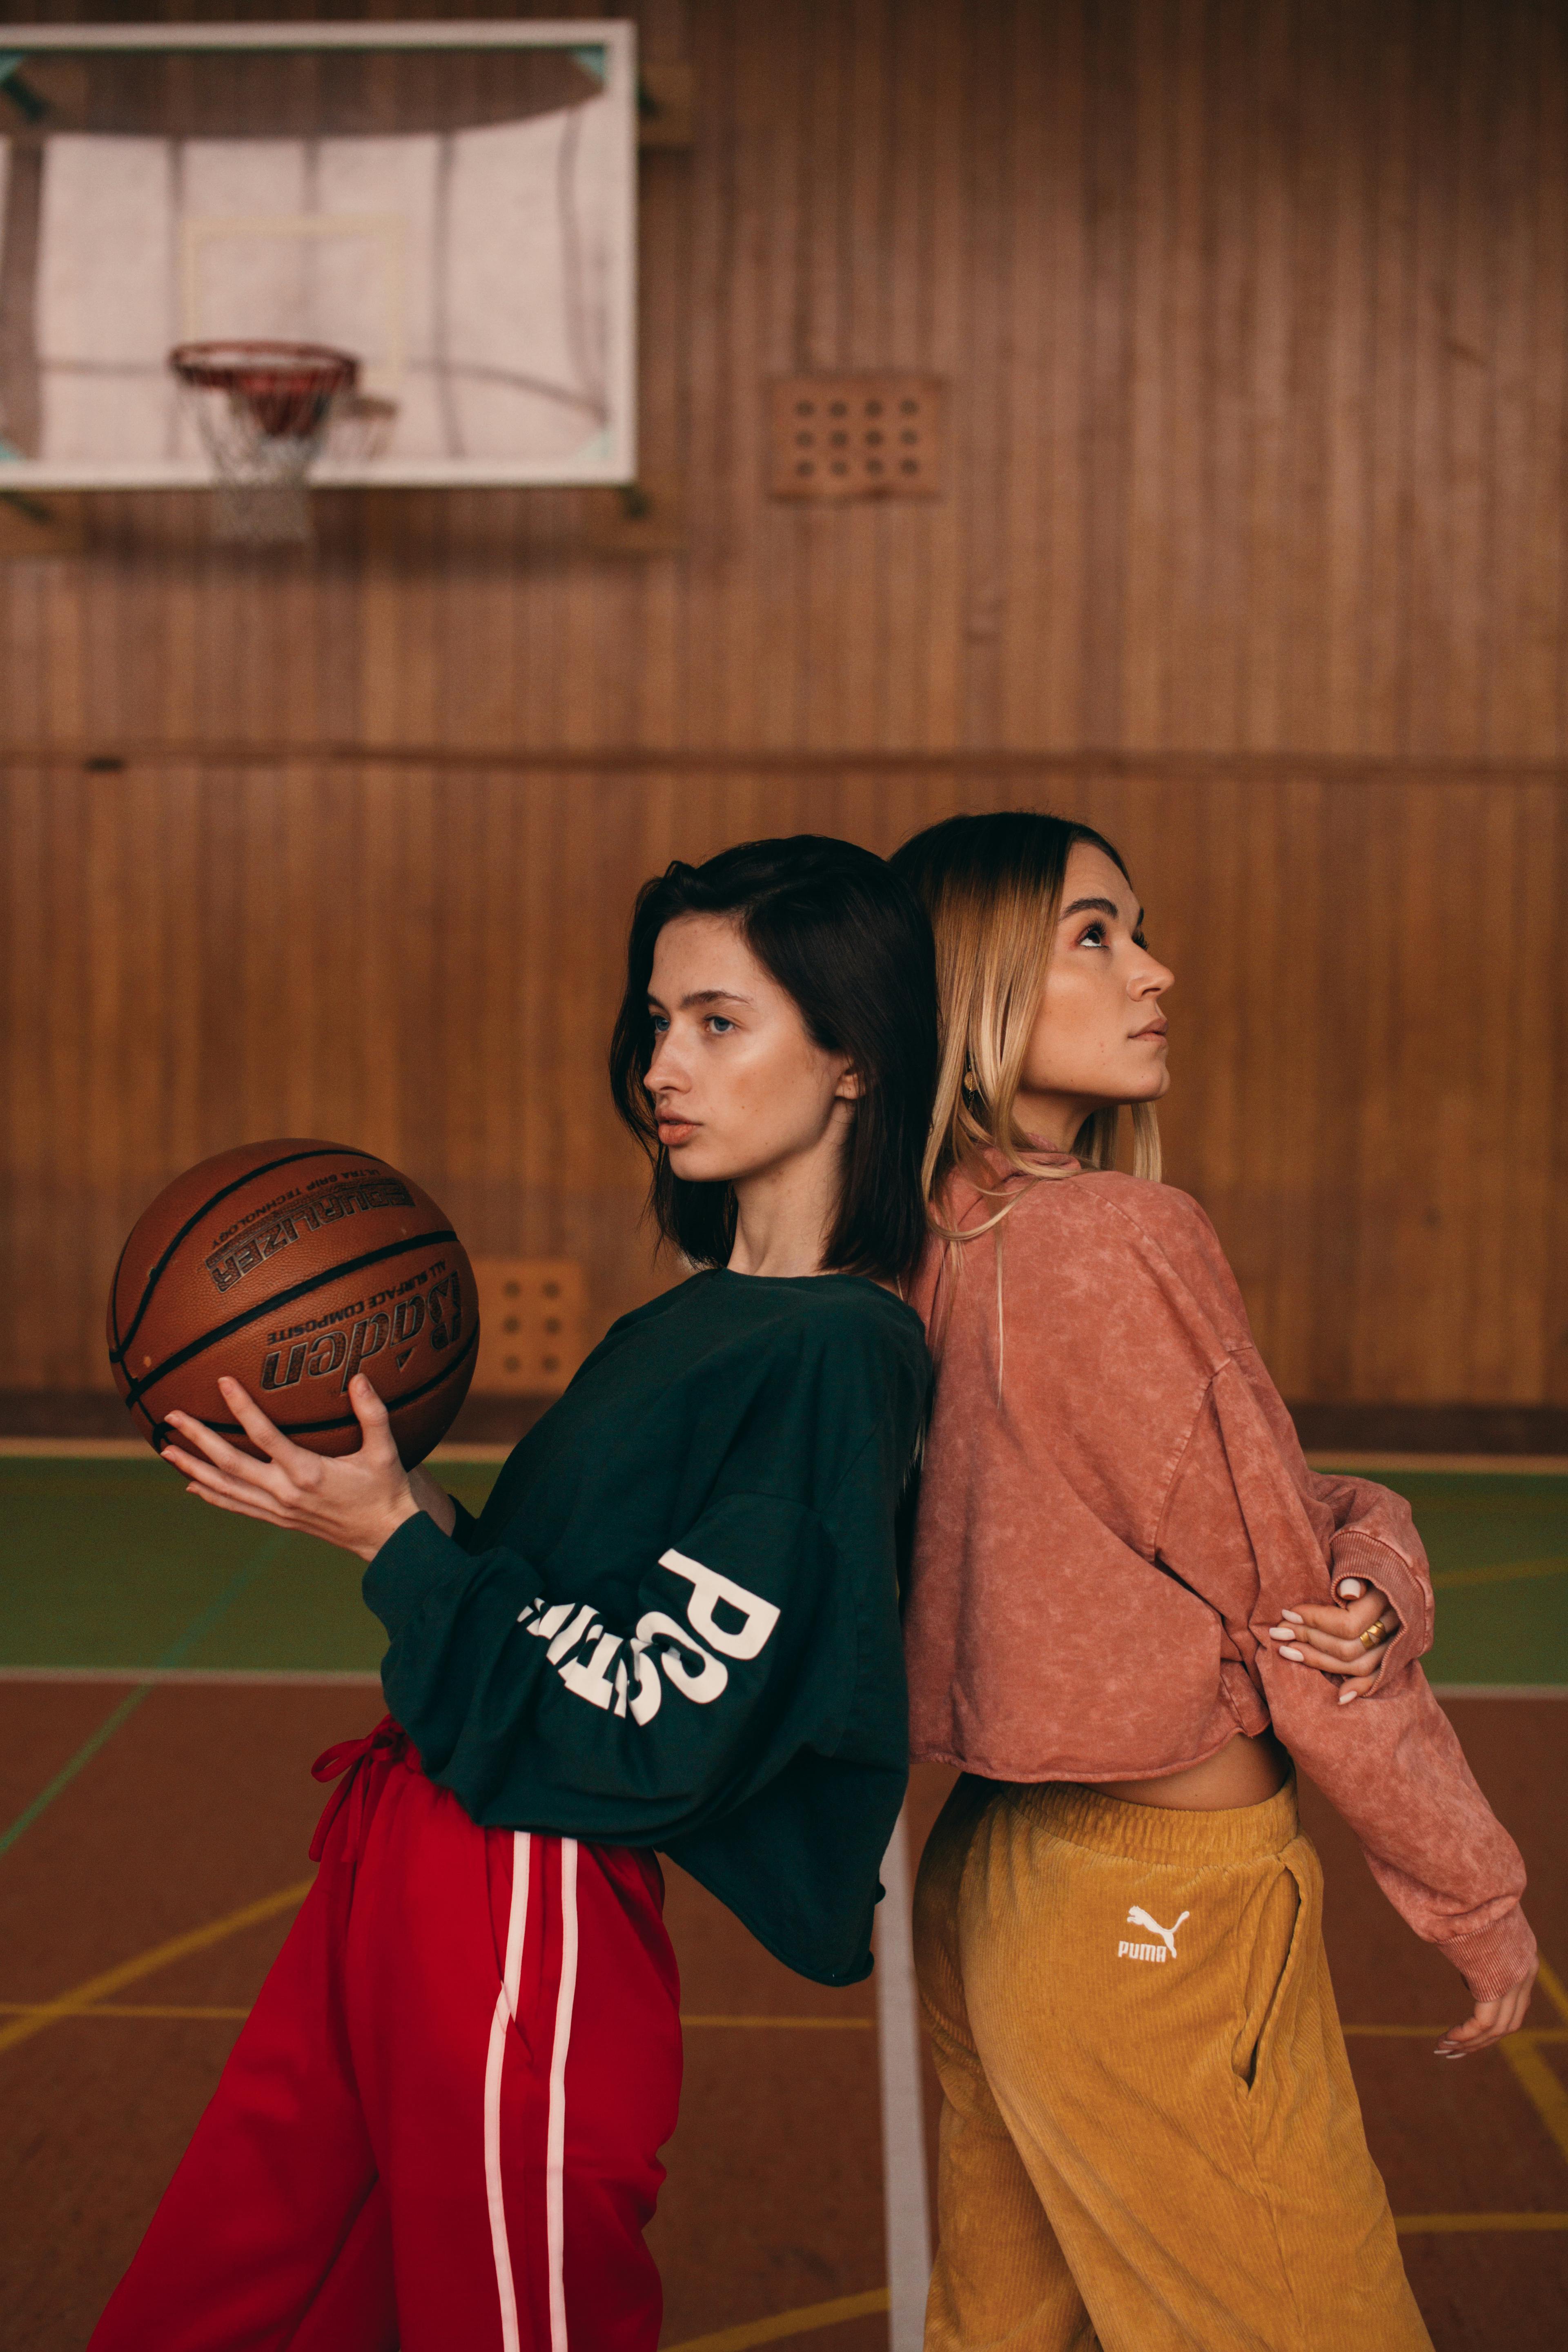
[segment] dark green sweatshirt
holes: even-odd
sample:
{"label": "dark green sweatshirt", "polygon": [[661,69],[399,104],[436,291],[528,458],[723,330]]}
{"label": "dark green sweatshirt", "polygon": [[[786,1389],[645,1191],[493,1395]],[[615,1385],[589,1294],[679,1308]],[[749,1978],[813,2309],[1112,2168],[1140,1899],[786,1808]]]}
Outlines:
{"label": "dark green sweatshirt", "polygon": [[771,1278],[703,1272],[614,1325],[558,1402],[510,1455],[478,1522],[462,1514],[450,1539],[423,1513],[406,1521],[369,1564],[363,1591],[392,1638],[382,1673],[387,1701],[434,1779],[454,1791],[476,1822],[664,1850],[731,1909],[771,1951],[804,1975],[835,1984],[866,1976],[879,1861],[898,1815],[907,1775],[907,1712],[898,1603],[894,1516],[927,1409],[931,1373],[920,1319],[892,1295],[859,1277]]}

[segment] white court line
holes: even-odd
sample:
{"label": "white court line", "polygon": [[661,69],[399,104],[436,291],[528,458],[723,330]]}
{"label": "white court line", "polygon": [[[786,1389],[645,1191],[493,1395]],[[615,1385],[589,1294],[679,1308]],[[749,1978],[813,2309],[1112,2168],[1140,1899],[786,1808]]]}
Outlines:
{"label": "white court line", "polygon": [[910,1916],[911,1898],[907,1819],[901,1811],[880,1870],[886,1894],[878,1910],[875,1984],[877,1990],[889,2316],[889,2352],[921,2352],[931,2257],[921,2069],[920,2033]]}
{"label": "white court line", "polygon": [[[0,1683],[168,1684],[177,1685],[381,1688],[380,1675],[374,1671],[292,1669],[163,1669],[130,1664],[95,1667],[0,1665]],[[1547,1700],[1568,1698],[1568,1684],[1433,1683],[1431,1687],[1437,1697]],[[892,1900],[888,1871],[898,1866],[889,1860],[882,1873]],[[884,1919],[886,1906],[879,1909],[879,1922]]]}
{"label": "white court line", "polygon": [[1460,1474],[1512,1476],[1562,1476],[1568,1474],[1568,1455],[1553,1454],[1419,1454],[1393,1451],[1325,1450],[1313,1448],[1305,1455],[1311,1468],[1322,1470],[1344,1469],[1360,1473],[1382,1470],[1404,1473]]}
{"label": "white court line", "polygon": [[[1331,1470],[1458,1473],[1500,1475],[1568,1475],[1568,1454],[1407,1454],[1394,1450],[1310,1449],[1305,1456],[1313,1468]],[[142,1438],[107,1439],[0,1435],[0,1458],[155,1460],[153,1448]],[[472,1464],[501,1463],[513,1449],[510,1444],[457,1442],[438,1445],[428,1458],[431,1463]]]}
{"label": "white court line", "polygon": [[1550,1700],[1568,1698],[1568,1684],[1504,1684],[1434,1682],[1429,1685],[1437,1698],[1475,1699]]}

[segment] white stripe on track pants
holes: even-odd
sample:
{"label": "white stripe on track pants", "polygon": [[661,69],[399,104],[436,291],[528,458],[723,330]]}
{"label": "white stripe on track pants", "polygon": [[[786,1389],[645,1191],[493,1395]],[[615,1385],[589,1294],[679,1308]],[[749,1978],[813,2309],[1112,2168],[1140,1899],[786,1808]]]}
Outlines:
{"label": "white stripe on track pants", "polygon": [[91,2340],[97,2352],[655,2352],[661,2317],[660,2283],[642,2237],[664,2175],[657,2153],[675,2126],[680,2073],[678,1973],[661,1916],[661,1880],[651,1853],[476,1827],[453,1797],[426,1780],[402,1735],[393,1727],[335,1753],[355,1768],[323,1823],[321,1869],[142,2246]]}

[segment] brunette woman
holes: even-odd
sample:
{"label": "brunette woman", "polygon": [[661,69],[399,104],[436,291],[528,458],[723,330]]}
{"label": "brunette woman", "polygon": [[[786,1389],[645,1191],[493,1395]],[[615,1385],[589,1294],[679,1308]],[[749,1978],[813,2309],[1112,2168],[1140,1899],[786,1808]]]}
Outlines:
{"label": "brunette woman", "polygon": [[907,1734],[893,1519],[928,1401],[929,1368],[920,1321],[892,1288],[917,1264],[926,1228],[920,1174],[934,1080],[936,1012],[930,929],[910,889],[865,850],[805,837],[746,845],[650,882],[637,901],[610,1066],[616,1106],[653,1161],[652,1204],[662,1234],[700,1272],[614,1326],[562,1398],[511,1455],[477,1522],[421,1471],[405,1471],[369,1381],[354,1385],[363,1447],[341,1462],[300,1453],[232,1382],[226,1391],[261,1461],[185,1419],[172,1459],[205,1502],[341,1545],[369,1561],[363,1591],[390,1636],[382,1678],[395,1720],[321,1759],[321,1778],[350,1769],[317,1834],[321,1871],[137,2258],[92,2340],[105,2352],[654,2352],[660,2324],[659,2282],[643,2242],[676,2113],[680,2062],[676,1964],[662,1923],[658,1848],[676,1857],[788,1965],[828,1985],[865,1976],[879,1864],[906,1782]]}
{"label": "brunette woman", "polygon": [[[916,836],[893,861],[924,898],[936,932],[944,1043],[928,1178],[936,1232],[915,1291],[939,1364],[906,1622],[913,1753],[964,1770],[925,1853],[916,1895],[917,1961],[943,2088],[939,2255],[928,2315],[929,2352],[1006,2345],[1038,2352],[1413,2352],[1429,2342],[1405,2278],[1383,2184],[1369,2157],[1323,1956],[1319,1864],[1297,1821],[1294,1757],[1352,1823],[1384,1892],[1467,1979],[1474,2013],[1438,2044],[1445,2056],[1483,2047],[1521,2021],[1536,1965],[1518,1851],[1492,1816],[1415,1662],[1431,1640],[1431,1581],[1405,1503],[1363,1479],[1314,1475],[1252,1341],[1238,1291],[1208,1219],[1190,1198],[1161,1184],[1153,1104],[1168,1087],[1163,997],[1173,979],[1145,945],[1142,912],[1119,855],[1089,829],[1039,814],[959,817]],[[1132,1105],[1136,1175],[1112,1170],[1119,1109]]]}

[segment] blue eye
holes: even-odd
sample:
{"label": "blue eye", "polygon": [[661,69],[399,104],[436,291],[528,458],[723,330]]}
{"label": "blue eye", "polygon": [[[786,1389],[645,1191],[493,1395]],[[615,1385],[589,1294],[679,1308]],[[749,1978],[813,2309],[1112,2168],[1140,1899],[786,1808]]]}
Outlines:
{"label": "blue eye", "polygon": [[728,1034],[735,1025],[730,1018],[723,1016],[710,1016],[710,1025],[715,1034]]}
{"label": "blue eye", "polygon": [[661,1013],[650,1014],[650,1026],[654,1035],[661,1036],[667,1033],[669,1025],[668,1016]]}

